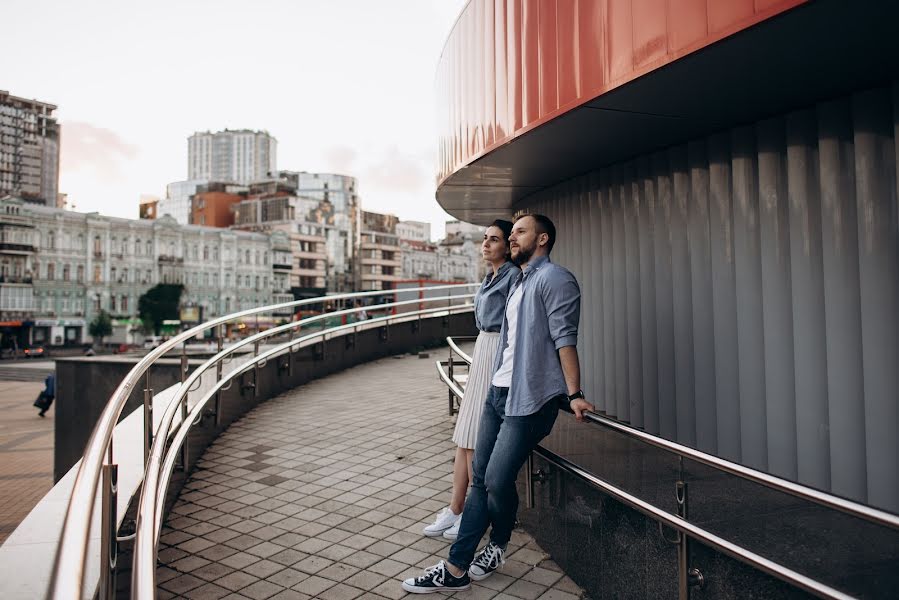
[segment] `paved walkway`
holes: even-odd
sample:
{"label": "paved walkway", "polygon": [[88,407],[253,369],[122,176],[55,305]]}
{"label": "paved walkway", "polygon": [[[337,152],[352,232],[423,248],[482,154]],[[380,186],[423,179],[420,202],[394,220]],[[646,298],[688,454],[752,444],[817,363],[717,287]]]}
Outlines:
{"label": "paved walkway", "polygon": [[[264,404],[233,425],[208,449],[169,517],[161,539],[158,574],[159,598],[310,599],[348,600],[410,597],[400,588],[400,581],[447,556],[449,541],[421,536],[421,528],[448,502],[452,468],[452,424],[446,414],[446,390],[436,377],[433,352],[428,360],[411,357],[384,359],[315,381]],[[584,594],[523,531],[514,532],[502,571],[452,598],[486,599],[575,600]]]}
{"label": "paved walkway", "polygon": [[42,419],[38,417],[38,410],[31,405],[43,387],[43,383],[15,381],[0,381],[0,477],[0,544],[9,536],[37,503],[53,486],[54,407]]}

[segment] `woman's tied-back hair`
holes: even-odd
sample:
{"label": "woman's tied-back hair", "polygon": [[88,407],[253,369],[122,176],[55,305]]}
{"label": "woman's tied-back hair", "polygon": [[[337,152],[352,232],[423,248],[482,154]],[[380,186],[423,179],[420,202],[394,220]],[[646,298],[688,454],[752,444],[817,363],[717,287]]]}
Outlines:
{"label": "woman's tied-back hair", "polygon": [[506,245],[506,250],[505,257],[508,261],[511,257],[511,251],[509,247],[509,238],[511,234],[513,226],[513,223],[506,220],[498,219],[493,222],[487,227],[497,227],[503,232],[503,240]]}

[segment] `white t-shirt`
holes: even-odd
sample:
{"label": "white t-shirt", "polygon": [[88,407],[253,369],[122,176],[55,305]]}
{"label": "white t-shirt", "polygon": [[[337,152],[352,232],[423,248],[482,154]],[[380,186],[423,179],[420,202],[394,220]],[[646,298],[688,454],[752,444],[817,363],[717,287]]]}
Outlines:
{"label": "white t-shirt", "polygon": [[501,364],[495,373],[492,379],[492,386],[509,388],[511,385],[518,316],[523,293],[523,287],[520,283],[509,299],[506,309],[506,317],[508,325],[507,330],[507,346],[503,351]]}

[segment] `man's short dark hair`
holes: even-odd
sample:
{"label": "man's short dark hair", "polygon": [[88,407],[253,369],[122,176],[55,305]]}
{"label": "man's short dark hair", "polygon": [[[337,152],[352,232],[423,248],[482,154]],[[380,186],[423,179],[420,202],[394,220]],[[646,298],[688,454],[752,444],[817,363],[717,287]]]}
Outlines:
{"label": "man's short dark hair", "polygon": [[546,248],[548,254],[552,251],[556,238],[556,228],[553,222],[547,217],[541,214],[528,214],[521,217],[527,216],[532,217],[536,223],[536,230],[537,234],[544,233],[548,234],[548,240]]}

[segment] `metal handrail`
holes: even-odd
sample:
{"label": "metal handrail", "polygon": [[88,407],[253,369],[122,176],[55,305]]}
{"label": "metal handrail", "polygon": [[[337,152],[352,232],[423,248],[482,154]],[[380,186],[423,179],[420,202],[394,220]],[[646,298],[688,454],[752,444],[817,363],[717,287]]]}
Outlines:
{"label": "metal handrail", "polygon": [[[539,445],[534,453],[592,484],[611,496],[659,522],[708,545],[723,553],[817,596],[837,600],[853,598],[847,594],[737,545],[688,521],[684,517],[667,512],[617,487]],[[673,453],[682,458],[686,458],[789,495],[833,509],[845,514],[893,529],[899,529],[899,516],[765,473],[648,433],[593,412],[586,412],[585,417],[588,421],[611,429],[625,436]],[[459,393],[459,388],[438,362],[438,370],[440,377],[453,393]],[[450,338],[446,338],[451,348],[459,348]],[[532,473],[528,471],[529,482]]]}
{"label": "metal handrail", "polygon": [[775,490],[837,510],[855,517],[861,518],[882,526],[899,529],[899,516],[868,506],[765,473],[654,435],[596,413],[588,412],[584,415],[589,421],[614,430],[624,435],[644,442],[675,454],[754,482]]}
{"label": "metal handrail", "polygon": [[835,600],[852,600],[853,597],[744,548],[704,529],[678,516],[673,515],[611,484],[545,448],[539,446],[533,451],[537,455],[561,468],[590,483],[610,496],[655,520],[736,559],[819,597]]}
{"label": "metal handrail", "polygon": [[[166,433],[157,437],[148,462],[138,510],[134,559],[132,594],[137,598],[154,598],[156,593],[155,582],[156,551],[162,524],[162,511],[168,487],[178,451],[207,403],[226,383],[251,370],[261,361],[266,361],[291,351],[292,347],[330,336],[341,335],[365,325],[383,323],[389,326],[391,321],[415,316],[434,315],[472,310],[473,304],[459,306],[432,308],[375,318],[361,322],[342,325],[286,341],[257,356],[246,364],[236,367],[224,376],[194,405],[169,442],[169,431],[179,404],[186,396],[176,396],[167,409],[159,429]],[[259,336],[272,337],[301,325],[293,322],[262,332],[226,349],[209,359],[192,373],[191,378],[199,379],[203,372],[214,366],[228,354],[232,354],[240,347],[259,341]],[[385,308],[457,299],[473,298],[474,294],[410,300],[378,305]],[[301,322],[306,323],[328,317],[351,314],[365,309],[354,308],[311,317]],[[190,378],[179,387],[182,394],[191,384]]]}
{"label": "metal handrail", "polygon": [[[446,339],[451,351],[459,355],[461,359],[471,366],[472,362],[472,357],[463,351],[456,343],[453,337],[447,337]],[[457,336],[456,340],[457,339],[468,339],[472,336]],[[475,337],[470,339],[476,339]]]}
{"label": "metal handrail", "polygon": [[175,336],[154,349],[141,359],[123,379],[110,398],[88,440],[75,479],[63,524],[55,559],[49,594],[54,599],[70,598],[74,600],[79,599],[87,556],[85,551],[89,543],[90,526],[100,477],[106,454],[112,464],[112,440],[114,429],[129,396],[153,363],[174,348],[207,330],[242,318],[311,304],[394,294],[451,289],[473,288],[479,284],[453,284],[449,285],[389,290],[347,293],[263,306],[226,315],[198,325]]}
{"label": "metal handrail", "polygon": [[864,519],[875,524],[899,530],[899,516],[871,507],[765,473],[683,445],[645,432],[598,414],[589,412],[584,415],[589,421],[614,430],[624,435],[717,469],[754,482],[774,490],[816,503],[852,516]]}
{"label": "metal handrail", "polygon": [[[320,332],[314,332],[298,338],[290,340],[268,350],[253,361],[235,368],[221,379],[191,410],[191,415],[198,414],[200,410],[199,406],[208,402],[216,392],[221,391],[221,387],[229,381],[253,369],[253,364],[263,360],[269,360],[288,353],[292,347],[296,345],[307,346],[328,334],[336,337],[357,329],[360,323],[354,323],[339,326]],[[170,477],[176,454],[173,450],[178,447],[189,430],[192,426],[186,426],[183,420],[168,447],[169,451],[166,455],[166,459],[161,471],[164,479]],[[449,312],[453,314],[472,310],[473,304],[459,306],[424,309],[408,313],[403,313],[403,317],[411,316],[436,315]],[[156,507],[161,506],[165,499],[168,482],[164,480],[157,488]],[[368,320],[364,323],[372,323],[385,322],[389,325],[390,321],[402,317],[394,316],[387,316]],[[155,535],[157,540],[162,524],[162,515],[161,511],[156,511]]]}
{"label": "metal handrail", "polygon": [[440,379],[443,381],[458,398],[462,398],[464,394],[463,390],[456,384],[444,369],[442,365],[438,360],[436,364]]}

